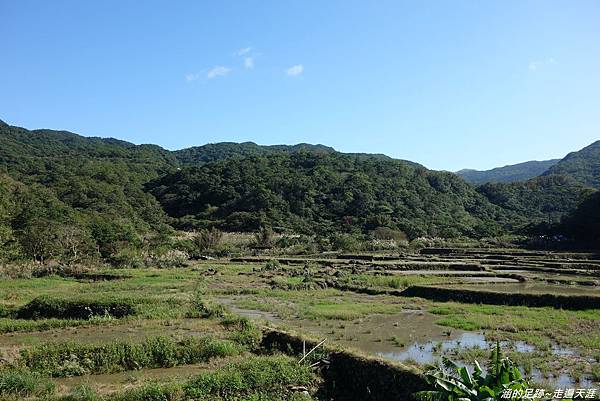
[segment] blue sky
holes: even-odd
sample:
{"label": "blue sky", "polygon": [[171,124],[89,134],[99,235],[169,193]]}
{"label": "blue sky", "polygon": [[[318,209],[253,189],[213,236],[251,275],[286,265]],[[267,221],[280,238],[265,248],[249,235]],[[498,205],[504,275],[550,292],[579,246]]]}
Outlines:
{"label": "blue sky", "polygon": [[342,151],[384,153],[394,157],[414,160],[434,169],[487,168],[528,160],[561,157],[600,138],[600,2],[571,0],[433,1],[264,1],[56,1],[0,0],[0,93],[0,118],[11,124],[32,128],[64,129],[90,136],[112,136],[138,143],[156,143],[172,150],[217,141],[252,141],[262,144],[323,143]]}

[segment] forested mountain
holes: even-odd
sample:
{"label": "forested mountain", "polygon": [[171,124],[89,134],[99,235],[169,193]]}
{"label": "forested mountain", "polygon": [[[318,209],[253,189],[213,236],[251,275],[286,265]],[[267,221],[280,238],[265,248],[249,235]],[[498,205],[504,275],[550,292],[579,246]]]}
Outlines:
{"label": "forested mountain", "polygon": [[576,152],[570,153],[547,171],[544,175],[558,174],[567,175],[571,177],[576,181],[583,185],[589,186],[600,189],[600,141],[596,141],[590,145]]}
{"label": "forested mountain", "polygon": [[453,237],[460,235],[482,236],[496,233],[500,228],[498,222],[503,210],[492,205],[470,185],[450,173],[429,171],[401,161],[374,159],[336,153],[328,154],[301,153],[224,160],[199,167],[187,168],[151,181],[146,187],[161,203],[168,214],[179,219],[179,224],[198,225],[215,224],[227,230],[254,230],[264,225],[276,226],[307,233],[326,232],[333,230],[365,231],[382,226],[403,230],[411,237],[424,235]]}
{"label": "forested mountain", "polygon": [[333,148],[322,145],[301,144],[293,145],[280,145],[264,146],[258,145],[252,142],[237,143],[229,142],[220,142],[222,143],[211,144],[183,149],[174,152],[175,156],[180,163],[184,165],[197,165],[225,159],[246,157],[253,156],[266,156],[278,153],[291,153],[301,151],[305,151],[326,154],[336,152]]}
{"label": "forested mountain", "polygon": [[135,252],[152,253],[169,245],[173,227],[188,229],[216,227],[226,230],[254,230],[266,226],[294,232],[328,235],[337,231],[369,233],[373,228],[384,227],[405,232],[408,236],[479,237],[517,231],[531,223],[557,221],[566,213],[574,210],[586,193],[586,183],[598,183],[597,144],[569,156],[554,167],[565,170],[569,175],[548,175],[520,183],[487,184],[477,188],[451,173],[431,171],[416,163],[392,159],[384,155],[344,154],[322,145],[268,146],[227,143],[213,144],[172,152],[155,145],[136,145],[115,139],[90,138],[63,131],[29,130],[0,123],[0,259],[26,257],[40,260],[59,258],[74,260],[85,255],[96,255],[110,261],[118,261]]}
{"label": "forested mountain", "polygon": [[33,131],[1,124],[0,129],[0,188],[3,218],[0,243],[6,249],[16,244],[20,251],[39,261],[68,252],[71,258],[83,253],[97,253],[105,257],[114,256],[129,245],[140,245],[148,234],[154,234],[168,230],[167,219],[159,204],[153,196],[143,191],[144,183],[174,168],[177,162],[171,153],[155,145],[136,145],[113,139],[88,138],[62,131],[38,130]]}
{"label": "forested mountain", "polygon": [[487,183],[507,183],[525,181],[538,176],[544,173],[551,167],[557,163],[561,159],[554,159],[542,161],[530,161],[513,165],[509,165],[488,170],[483,171],[470,169],[463,169],[455,173],[472,184],[479,185]]}
{"label": "forested mountain", "polygon": [[477,191],[483,195],[492,203],[500,207],[511,215],[509,229],[523,226],[529,223],[544,222],[548,223],[557,222],[568,212],[574,210],[581,201],[590,194],[591,190],[567,176],[557,175],[549,175],[534,178],[524,182],[506,183],[488,183],[478,187]]}
{"label": "forested mountain", "polygon": [[580,243],[585,244],[586,246],[598,249],[600,246],[600,192],[595,192],[589,196],[573,211],[567,215],[559,226],[559,232],[567,234],[569,237],[574,238]]}

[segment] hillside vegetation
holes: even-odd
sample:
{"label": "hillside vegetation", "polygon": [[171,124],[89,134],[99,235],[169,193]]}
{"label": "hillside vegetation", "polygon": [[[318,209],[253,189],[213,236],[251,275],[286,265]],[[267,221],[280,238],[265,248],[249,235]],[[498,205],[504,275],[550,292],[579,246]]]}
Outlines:
{"label": "hillside vegetation", "polygon": [[138,146],[112,139],[86,138],[68,132],[44,130],[29,131],[21,128],[2,125],[0,129],[0,182],[2,225],[3,253],[16,252],[40,261],[50,258],[78,259],[84,255],[98,255],[104,257],[113,257],[129,246],[139,247],[152,236],[169,230],[164,212],[154,197],[143,191],[143,183],[175,167],[176,160],[168,151],[153,145]]}
{"label": "hillside vegetation", "polygon": [[412,237],[427,235],[453,237],[461,235],[478,236],[495,234],[501,227],[496,222],[503,211],[490,203],[470,185],[450,173],[429,171],[397,160],[372,159],[336,153],[325,155],[301,152],[300,153],[227,160],[198,167],[187,168],[164,176],[149,183],[146,187],[159,201],[166,212],[180,223],[201,226],[213,224],[228,230],[255,230],[265,225],[307,233],[322,233],[334,230],[353,231],[366,231],[383,226],[402,230]]}
{"label": "hillside vegetation", "polygon": [[581,201],[590,194],[590,189],[580,184],[568,176],[560,175],[549,175],[534,178],[528,181],[512,183],[489,183],[481,186],[476,189],[492,203],[500,207],[511,216],[509,229],[514,229],[533,222],[557,222],[568,212],[574,210]]}
{"label": "hillside vegetation", "polygon": [[547,171],[544,175],[554,175],[556,174],[567,175],[572,178],[580,184],[598,189],[600,189],[600,141],[597,141],[579,151],[570,153]]}
{"label": "hillside vegetation", "polygon": [[549,168],[557,163],[561,159],[554,159],[542,161],[530,161],[513,165],[508,165],[503,167],[499,167],[489,170],[482,171],[469,169],[463,169],[455,173],[472,184],[478,185],[488,183],[508,183],[525,181],[538,176],[546,172]]}
{"label": "hillside vegetation", "polygon": [[[213,144],[172,152],[155,145],[137,145],[111,138],[88,138],[64,131],[29,130],[0,123],[0,259],[7,260],[23,258],[40,261],[58,259],[76,262],[86,258],[98,258],[116,264],[141,254],[154,260],[174,248],[174,228],[189,230],[213,228],[229,231],[255,231],[264,227],[286,232],[329,236],[339,233],[369,235],[374,230],[385,228],[409,239],[423,236],[453,238],[462,236],[476,238],[519,232],[528,225],[541,222],[555,222],[578,205],[590,191],[585,188],[597,178],[593,151],[586,150],[584,158],[570,155],[565,159],[568,167],[578,160],[585,167],[567,174],[542,176],[523,183],[487,184],[477,188],[451,173],[431,171],[416,163],[393,159],[384,155],[344,154],[322,145],[262,146],[251,143],[236,144],[230,143]],[[562,161],[554,167],[565,169]]]}

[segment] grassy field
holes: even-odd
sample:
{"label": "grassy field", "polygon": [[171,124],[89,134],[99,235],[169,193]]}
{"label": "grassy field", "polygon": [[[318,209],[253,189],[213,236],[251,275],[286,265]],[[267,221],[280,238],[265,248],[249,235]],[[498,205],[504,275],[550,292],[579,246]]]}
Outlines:
{"label": "grassy field", "polygon": [[[498,340],[526,374],[552,388],[552,378],[566,375],[574,384],[588,385],[599,382],[600,338],[600,309],[574,310],[434,301],[382,293],[375,295],[338,289],[338,283],[377,289],[401,290],[412,285],[458,285],[470,275],[444,275],[440,272],[424,274],[401,273],[404,268],[398,263],[329,264],[233,263],[225,260],[195,262],[184,268],[168,269],[123,269],[111,271],[115,277],[105,280],[55,276],[0,280],[0,399],[101,400],[252,400],[315,399],[322,379],[319,372],[298,364],[289,356],[269,353],[260,347],[261,326],[295,331],[316,339],[326,339],[330,346],[416,365],[434,361],[443,355],[467,362],[488,360],[489,345]],[[480,336],[471,344],[465,344],[465,333]],[[240,316],[252,317],[254,323]]]}

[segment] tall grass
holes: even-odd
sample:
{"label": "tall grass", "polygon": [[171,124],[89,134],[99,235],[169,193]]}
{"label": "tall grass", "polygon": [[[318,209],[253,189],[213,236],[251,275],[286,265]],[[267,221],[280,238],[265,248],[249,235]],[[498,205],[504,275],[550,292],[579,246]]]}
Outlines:
{"label": "tall grass", "polygon": [[20,363],[34,371],[43,373],[55,377],[77,376],[87,374],[106,373],[147,368],[162,368],[207,361],[212,358],[238,355],[246,349],[242,346],[229,340],[218,340],[208,337],[199,338],[189,337],[181,341],[176,341],[167,337],[153,337],[139,343],[125,342],[96,345],[73,343],[46,344],[21,351]]}
{"label": "tall grass", "polygon": [[283,355],[275,356],[253,356],[241,362],[233,362],[216,371],[203,373],[182,383],[178,382],[164,383],[150,382],[139,387],[104,396],[100,396],[89,388],[80,388],[70,395],[52,399],[52,401],[198,401],[288,401],[312,400],[311,396],[290,389],[295,386],[313,389],[318,386],[318,377],[307,365],[298,365],[297,360]]}
{"label": "tall grass", "polygon": [[25,370],[5,369],[7,370],[0,370],[0,395],[3,398],[10,396],[17,397],[27,397],[45,395],[54,392],[54,383],[48,379],[43,377],[38,373]]}
{"label": "tall grass", "polygon": [[293,385],[309,387],[315,380],[315,376],[309,367],[298,365],[297,360],[281,355],[268,357],[253,357],[243,362],[229,365],[223,369],[213,372],[204,373],[189,381],[184,387],[185,394],[188,398],[201,400],[208,399],[239,399],[234,397],[264,394],[269,394],[270,398],[253,398],[271,400],[284,394],[288,387]]}

